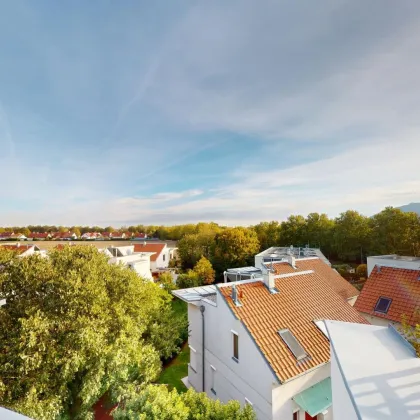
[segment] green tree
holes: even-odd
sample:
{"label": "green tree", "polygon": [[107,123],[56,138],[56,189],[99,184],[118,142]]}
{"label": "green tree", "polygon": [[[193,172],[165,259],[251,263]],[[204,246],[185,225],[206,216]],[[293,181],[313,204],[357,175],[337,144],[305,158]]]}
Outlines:
{"label": "green tree", "polygon": [[305,238],[305,242],[311,246],[319,248],[327,255],[331,253],[333,249],[332,246],[333,238],[334,220],[329,219],[327,214],[311,213],[306,217]]}
{"label": "green tree", "polygon": [[334,236],[334,245],[338,258],[347,261],[359,261],[362,263],[362,255],[365,255],[369,247],[369,242],[371,231],[368,218],[353,210],[349,210],[341,214],[335,221]]}
{"label": "green tree", "polygon": [[359,278],[367,278],[367,265],[365,264],[360,264],[356,269],[356,273]]}
{"label": "green tree", "polygon": [[260,252],[273,246],[278,246],[280,243],[280,235],[281,227],[278,221],[273,221],[269,222],[262,222],[252,227],[257,234],[258,239],[260,244]]}
{"label": "green tree", "polygon": [[62,233],[66,233],[68,232],[68,228],[63,226],[60,226],[58,229],[59,232]]}
{"label": "green tree", "polygon": [[183,274],[178,275],[178,277],[176,283],[177,287],[181,289],[186,288],[201,286],[202,284],[201,280],[199,276],[196,272],[192,270],[188,270],[188,272]]}
{"label": "green tree", "polygon": [[215,268],[218,275],[228,268],[232,268],[250,265],[253,265],[254,256],[259,252],[260,246],[256,232],[251,229],[240,227],[233,228],[228,228],[216,235],[214,249],[214,261],[213,265]]}
{"label": "green tree", "polygon": [[179,394],[176,389],[169,391],[166,385],[150,385],[137,395],[132,396],[113,412],[113,416],[115,420],[194,420],[198,419],[203,420],[255,420],[256,416],[251,406],[247,405],[241,409],[239,402],[231,400],[227,404],[223,404],[218,400],[211,399],[204,393],[198,393],[191,389],[185,393]]}
{"label": "green tree", "polygon": [[281,230],[280,241],[283,246],[305,246],[307,241],[306,232],[306,221],[304,217],[300,215],[291,215],[287,220],[281,223]]}
{"label": "green tree", "polygon": [[216,231],[209,229],[202,229],[199,233],[189,234],[185,235],[178,243],[178,254],[181,261],[182,268],[185,269],[193,268],[203,256],[212,261],[213,253],[215,242]]}
{"label": "green tree", "polygon": [[215,278],[215,272],[212,266],[212,265],[208,259],[204,257],[201,257],[201,258],[194,267],[193,271],[197,274],[200,280],[201,284],[211,284],[214,282]]}
{"label": "green tree", "polygon": [[113,227],[109,226],[105,228],[105,232],[111,233],[114,232],[115,229]]}
{"label": "green tree", "polygon": [[81,232],[79,228],[77,227],[73,227],[72,229],[72,233],[76,234],[79,239],[81,236]]}
{"label": "green tree", "polygon": [[164,290],[165,290],[170,293],[171,291],[176,289],[176,285],[173,278],[172,274],[169,272],[164,272],[159,275],[159,277],[158,281]]}
{"label": "green tree", "polygon": [[370,225],[372,229],[372,252],[376,254],[389,254],[412,255],[418,255],[420,248],[420,217],[416,213],[410,212],[405,213],[398,209],[391,207],[384,208],[384,210],[372,217]]}
{"label": "green tree", "polygon": [[170,295],[153,283],[142,279],[134,272],[119,265],[109,265],[107,258],[94,247],[75,246],[51,251],[48,259],[35,256],[14,259],[12,264],[5,264],[0,273],[0,299],[6,299],[7,304],[0,309],[0,404],[38,419],[64,418],[81,419],[91,418],[90,410],[93,404],[108,390],[112,396],[124,395],[138,385],[155,380],[160,369],[160,357],[165,357],[177,349],[178,343],[169,341],[174,334],[171,322]]}
{"label": "green tree", "polygon": [[19,232],[27,237],[29,237],[31,235],[31,231],[26,227],[24,228],[19,229]]}

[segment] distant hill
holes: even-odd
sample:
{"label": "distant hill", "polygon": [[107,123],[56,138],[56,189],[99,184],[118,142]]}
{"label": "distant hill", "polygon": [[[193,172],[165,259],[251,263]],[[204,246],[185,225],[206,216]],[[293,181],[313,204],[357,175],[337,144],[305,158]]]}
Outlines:
{"label": "distant hill", "polygon": [[415,212],[420,215],[420,203],[409,203],[411,204],[404,205],[398,208],[405,212]]}

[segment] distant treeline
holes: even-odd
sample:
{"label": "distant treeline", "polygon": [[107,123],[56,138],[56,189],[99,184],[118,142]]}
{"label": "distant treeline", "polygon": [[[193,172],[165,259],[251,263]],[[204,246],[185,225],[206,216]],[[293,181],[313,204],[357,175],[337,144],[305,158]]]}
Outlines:
{"label": "distant treeline", "polygon": [[[395,254],[416,256],[420,255],[420,216],[415,213],[405,213],[396,208],[388,207],[379,213],[371,217],[367,217],[353,210],[345,211],[336,218],[329,218],[326,214],[312,213],[305,217],[301,215],[291,215],[286,221],[280,222],[276,221],[264,222],[244,229],[255,232],[258,241],[260,250],[273,246],[302,246],[319,247],[329,259],[353,262],[365,262],[368,255],[381,254]],[[169,226],[138,225],[118,228],[118,231],[127,232],[145,233],[150,237],[156,237],[162,240],[180,240],[185,238],[191,242],[193,238],[199,242],[204,254],[211,253],[212,243],[216,235],[226,230],[233,229],[213,223],[199,223]],[[43,226],[16,227],[0,228],[0,232],[5,230],[23,233],[27,236],[31,232],[40,232],[75,231],[81,234],[88,232],[110,232],[117,230],[111,227],[87,226]]]}

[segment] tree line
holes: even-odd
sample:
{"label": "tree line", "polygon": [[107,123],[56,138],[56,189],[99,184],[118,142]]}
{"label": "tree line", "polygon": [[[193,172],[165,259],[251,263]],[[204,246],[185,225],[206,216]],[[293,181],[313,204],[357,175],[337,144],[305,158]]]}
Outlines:
{"label": "tree line", "polygon": [[[368,255],[379,254],[402,254],[416,256],[420,255],[420,218],[418,214],[410,212],[406,213],[392,207],[388,207],[371,217],[365,216],[354,210],[349,210],[340,214],[337,218],[330,218],[324,213],[311,213],[305,217],[301,215],[292,215],[285,221],[262,222],[256,225],[248,227],[229,228],[215,223],[205,223],[164,226],[141,225],[123,226],[119,230],[145,233],[149,236],[165,240],[183,241],[179,244],[184,253],[182,260],[185,269],[190,268],[203,256],[210,260],[216,269],[226,263],[235,265],[245,263],[250,260],[251,254],[265,249],[271,246],[307,246],[320,248],[325,255],[331,259],[346,262],[365,262]],[[17,232],[25,233],[24,228],[31,232],[76,231],[81,234],[92,231],[114,231],[113,227],[84,226],[60,227],[54,226],[28,226],[9,228]],[[227,252],[232,254],[227,259],[222,255]],[[192,245],[196,247],[195,251],[191,249]]]}

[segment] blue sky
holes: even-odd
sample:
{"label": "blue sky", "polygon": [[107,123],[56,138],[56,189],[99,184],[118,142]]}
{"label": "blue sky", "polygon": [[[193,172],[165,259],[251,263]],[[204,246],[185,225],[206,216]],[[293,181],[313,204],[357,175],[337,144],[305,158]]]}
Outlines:
{"label": "blue sky", "polygon": [[420,40],[420,3],[411,1],[371,0],[360,2],[338,0],[302,1],[159,1],[0,1],[0,164],[3,182],[0,203],[0,225],[53,224],[168,224],[211,220],[231,225],[256,223],[262,220],[282,220],[292,213],[326,212],[332,217],[349,208],[371,215],[387,205],[399,205],[420,200],[420,123],[419,60]]}

